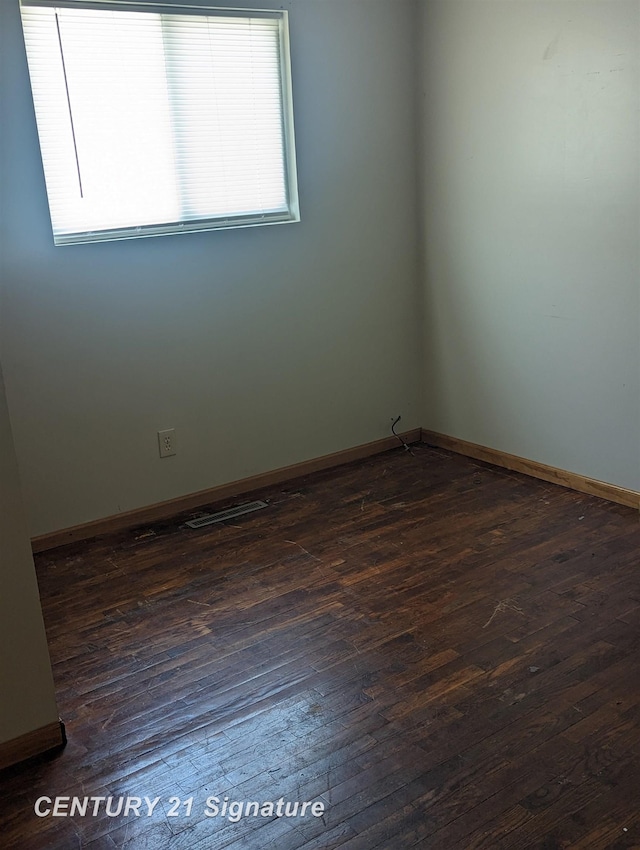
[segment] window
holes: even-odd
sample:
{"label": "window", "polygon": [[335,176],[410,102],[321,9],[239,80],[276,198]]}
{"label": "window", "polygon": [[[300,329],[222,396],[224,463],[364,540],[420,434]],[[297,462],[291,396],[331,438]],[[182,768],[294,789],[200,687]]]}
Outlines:
{"label": "window", "polygon": [[248,11],[121,2],[85,2],[81,0],[21,0],[22,19],[55,245],[294,221],[298,216],[286,11]]}

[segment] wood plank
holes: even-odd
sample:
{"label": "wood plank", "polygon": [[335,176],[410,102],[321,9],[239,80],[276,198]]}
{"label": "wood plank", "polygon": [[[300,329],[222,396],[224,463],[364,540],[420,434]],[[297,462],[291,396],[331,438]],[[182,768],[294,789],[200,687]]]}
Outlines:
{"label": "wood plank", "polygon": [[[90,539],[96,536],[121,531],[174,516],[179,513],[206,507],[213,510],[219,510],[225,501],[261,488],[293,480],[320,470],[329,469],[393,449],[398,445],[398,438],[391,436],[295,464],[164,501],[84,523],[75,526],[38,535],[31,539],[33,553],[42,552],[73,542]],[[421,439],[421,429],[414,429],[401,433],[401,437],[408,445]]]}
{"label": "wood plank", "polygon": [[428,430],[422,428],[422,441],[430,445],[450,450],[467,456],[544,480],[624,505],[636,508],[640,508],[640,493],[635,491],[542,463],[467,441]]}
{"label": "wood plank", "polygon": [[20,736],[0,744],[0,770],[25,760],[64,746],[66,739],[64,727],[62,723],[58,721],[31,731]]}
{"label": "wood plank", "polygon": [[[224,525],[191,531],[184,528],[185,514],[39,553],[36,564],[61,714],[66,719],[70,742],[59,755],[2,770],[3,846],[68,850],[72,847],[185,850],[318,850],[322,847],[365,850],[428,846],[429,850],[553,846],[632,847],[640,822],[635,812],[640,746],[638,655],[640,648],[640,577],[636,564],[640,532],[636,510],[418,443],[411,454],[399,449],[258,490],[271,508]],[[129,795],[161,797],[153,817],[35,817],[32,806],[40,795]],[[202,809],[212,793],[233,800],[324,800],[324,818],[206,819]],[[170,796],[194,799],[192,817],[170,818]]]}

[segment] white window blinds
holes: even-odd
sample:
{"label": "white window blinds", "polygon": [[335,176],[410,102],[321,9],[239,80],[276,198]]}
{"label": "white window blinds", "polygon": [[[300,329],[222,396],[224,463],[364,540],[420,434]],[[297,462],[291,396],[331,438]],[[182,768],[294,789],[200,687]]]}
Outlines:
{"label": "white window blinds", "polygon": [[22,0],[23,25],[55,244],[113,239],[204,229],[292,221],[298,218],[286,24],[286,13],[211,9],[122,3]]}

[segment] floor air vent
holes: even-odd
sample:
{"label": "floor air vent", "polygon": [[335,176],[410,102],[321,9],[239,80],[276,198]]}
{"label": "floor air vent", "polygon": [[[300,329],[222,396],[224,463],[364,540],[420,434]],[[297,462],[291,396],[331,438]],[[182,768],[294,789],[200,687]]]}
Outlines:
{"label": "floor air vent", "polygon": [[212,514],[210,514],[185,522],[188,527],[195,529],[212,524],[228,520],[268,507],[267,503],[263,501],[254,501]]}

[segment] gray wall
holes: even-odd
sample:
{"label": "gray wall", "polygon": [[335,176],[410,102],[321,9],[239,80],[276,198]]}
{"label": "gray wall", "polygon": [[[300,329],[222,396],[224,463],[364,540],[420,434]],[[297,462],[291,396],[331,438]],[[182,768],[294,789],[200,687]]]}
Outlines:
{"label": "gray wall", "polygon": [[639,214],[639,125],[638,44],[640,28],[639,2],[501,2],[497,0],[422,3],[422,145],[424,274],[424,427],[630,488],[640,489]]}
{"label": "gray wall", "polygon": [[[0,599],[0,744],[57,721],[57,714],[51,670],[34,566],[21,496],[19,479],[2,371],[0,365],[0,579],[2,586]],[[4,222],[6,209],[4,187],[0,181],[0,299],[2,294],[5,255]],[[0,79],[6,78],[10,71],[5,62],[4,44],[0,44]],[[0,36],[5,30],[4,7],[0,3]],[[4,132],[0,130],[0,163],[4,160]],[[4,317],[0,308],[0,340]]]}
{"label": "gray wall", "polygon": [[0,371],[0,578],[2,582],[0,602],[0,739],[1,743],[56,721],[57,715],[50,664],[34,568],[20,494],[17,468],[1,370]]}
{"label": "gray wall", "polygon": [[[640,488],[640,432],[638,204],[638,2],[455,0],[290,0],[302,223],[294,225],[55,249],[51,238],[16,2],[4,3],[2,123],[6,149],[0,171],[7,215],[3,232],[6,267],[0,349],[32,535],[167,499],[379,438],[399,412],[406,427],[422,426],[627,487]],[[156,430],[176,427],[179,455],[165,461],[157,458]]]}
{"label": "gray wall", "polygon": [[[414,2],[402,0],[294,0],[289,3],[300,197],[302,221],[298,224],[59,248],[53,248],[16,0],[2,0],[6,7],[2,48],[8,70],[3,81],[0,123],[7,138],[0,176],[6,196],[4,318],[0,349],[31,531],[35,535],[196,491],[387,436],[392,416],[402,414],[404,428],[419,426],[419,303],[415,109]],[[179,453],[171,459],[158,459],[156,430],[175,426]]]}

